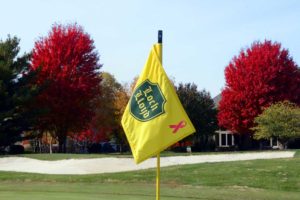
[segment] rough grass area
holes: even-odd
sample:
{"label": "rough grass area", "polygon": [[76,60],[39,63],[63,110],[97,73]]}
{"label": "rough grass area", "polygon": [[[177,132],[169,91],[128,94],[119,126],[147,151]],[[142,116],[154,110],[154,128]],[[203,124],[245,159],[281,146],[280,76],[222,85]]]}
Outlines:
{"label": "rough grass area", "polygon": [[[236,200],[240,199],[247,200],[258,200],[262,199],[267,200],[299,200],[300,192],[300,175],[299,171],[300,161],[299,150],[294,158],[284,159],[241,161],[219,163],[199,164],[161,168],[161,181],[162,185],[161,192],[162,200],[181,199],[191,199]],[[48,175],[10,172],[0,172],[0,199],[20,200],[59,199],[85,199],[116,200],[155,199],[155,170],[141,170],[141,171],[121,173],[90,175]]]}

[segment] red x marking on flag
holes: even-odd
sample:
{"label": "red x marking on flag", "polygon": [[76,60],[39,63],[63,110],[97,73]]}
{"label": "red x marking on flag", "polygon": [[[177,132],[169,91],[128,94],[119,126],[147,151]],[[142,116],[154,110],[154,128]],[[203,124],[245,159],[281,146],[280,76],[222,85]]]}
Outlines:
{"label": "red x marking on flag", "polygon": [[168,127],[173,129],[172,133],[173,131],[174,135],[178,130],[185,127],[186,126],[186,122],[182,120],[182,122],[181,120],[178,124],[172,125],[168,125],[170,126]]}

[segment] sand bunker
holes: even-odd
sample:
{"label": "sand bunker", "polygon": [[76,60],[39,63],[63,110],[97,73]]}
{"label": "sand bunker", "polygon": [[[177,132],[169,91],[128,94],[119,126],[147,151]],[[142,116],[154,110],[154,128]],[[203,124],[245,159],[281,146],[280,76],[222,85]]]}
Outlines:
{"label": "sand bunker", "polygon": [[[152,158],[145,161],[138,165],[135,164],[133,158],[106,158],[84,159],[73,159],[54,161],[43,161],[34,159],[18,157],[5,157],[0,159],[0,170],[5,171],[26,172],[48,174],[93,174],[106,173],[130,171],[152,168],[156,168],[156,158]],[[265,159],[284,158],[290,158],[294,156],[295,152],[291,151],[286,151],[282,152],[266,152],[244,153],[214,154],[216,155],[199,155],[183,156],[165,157],[161,157],[161,167],[178,165],[202,163],[221,162],[245,160]]]}

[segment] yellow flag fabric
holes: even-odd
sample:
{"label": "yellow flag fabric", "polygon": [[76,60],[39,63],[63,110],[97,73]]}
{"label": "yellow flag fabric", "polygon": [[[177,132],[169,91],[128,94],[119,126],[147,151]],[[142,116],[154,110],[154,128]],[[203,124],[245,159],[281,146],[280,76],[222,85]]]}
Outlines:
{"label": "yellow flag fabric", "polygon": [[126,108],[122,117],[122,125],[128,140],[136,163],[139,163],[157,154],[187,136],[195,132],[195,129],[180,102],[173,85],[168,78],[164,70],[160,61],[161,44],[155,44],[152,48],[150,54],[142,72],[137,82],[131,98]]}

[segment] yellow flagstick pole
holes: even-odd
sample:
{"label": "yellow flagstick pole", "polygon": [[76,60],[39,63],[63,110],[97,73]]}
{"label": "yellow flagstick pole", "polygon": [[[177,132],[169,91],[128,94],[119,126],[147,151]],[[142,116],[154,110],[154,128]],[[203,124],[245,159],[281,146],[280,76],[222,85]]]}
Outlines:
{"label": "yellow flagstick pole", "polygon": [[[158,153],[157,156],[157,167],[156,184],[156,200],[160,200],[160,153]],[[159,30],[158,33],[158,50],[159,58],[162,65],[162,37],[163,35],[162,30]]]}
{"label": "yellow flagstick pole", "polygon": [[160,153],[158,153],[157,158],[157,170],[156,185],[156,200],[160,200]]}

